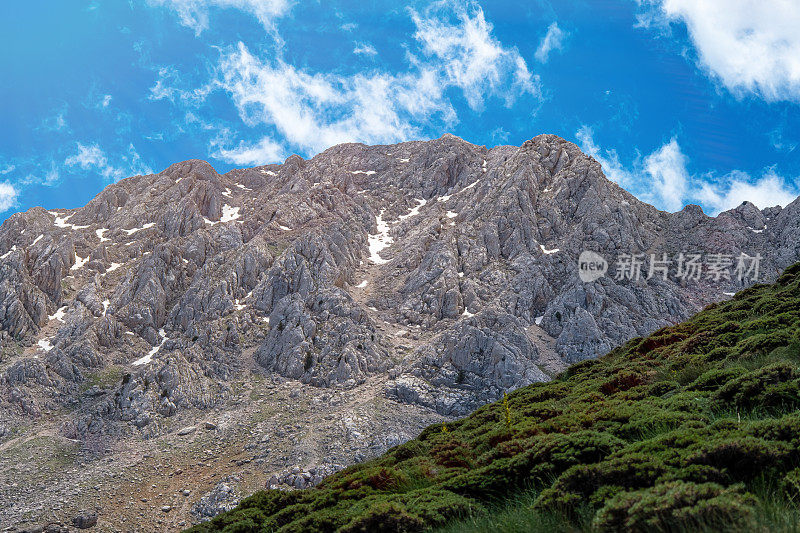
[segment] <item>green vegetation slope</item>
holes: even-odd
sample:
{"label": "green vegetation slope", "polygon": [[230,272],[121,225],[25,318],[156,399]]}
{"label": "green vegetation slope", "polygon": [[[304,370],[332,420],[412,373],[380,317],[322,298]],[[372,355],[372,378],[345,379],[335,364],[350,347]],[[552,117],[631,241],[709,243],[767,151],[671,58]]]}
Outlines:
{"label": "green vegetation slope", "polygon": [[419,531],[444,527],[447,531],[618,531],[686,531],[709,530],[742,531],[797,531],[800,492],[800,263],[788,269],[775,285],[758,285],[739,293],[730,301],[713,305],[686,322],[631,341],[602,358],[574,365],[552,382],[525,387],[459,421],[427,428],[417,439],[389,450],[384,456],[333,475],[315,489],[290,492],[266,491],[245,499],[238,508],[192,529],[196,532],[335,532]]}

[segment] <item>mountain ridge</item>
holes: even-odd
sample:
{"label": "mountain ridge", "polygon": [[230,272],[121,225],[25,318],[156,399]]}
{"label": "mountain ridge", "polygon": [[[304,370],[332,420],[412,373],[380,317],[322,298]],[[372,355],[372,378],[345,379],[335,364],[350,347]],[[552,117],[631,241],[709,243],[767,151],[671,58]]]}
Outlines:
{"label": "mountain ridge", "polygon": [[[176,425],[194,427],[209,419],[262,463],[255,477],[262,485],[274,475],[282,481],[295,464],[325,474],[407,439],[432,422],[463,415],[513,389],[552,377],[568,364],[596,356],[629,339],[681,321],[700,308],[746,286],[736,281],[616,280],[612,274],[587,285],[578,278],[577,257],[586,249],[611,258],[623,253],[676,253],[690,248],[713,253],[763,255],[762,279],[769,281],[800,257],[795,233],[800,227],[800,199],[782,209],[743,205],[712,218],[691,207],[669,214],[643,203],[603,176],[600,164],[563,139],[542,134],[519,146],[479,147],[452,136],[387,146],[337,145],[308,160],[292,155],[285,163],[219,173],[198,159],[174,164],[157,175],[129,177],[106,188],[81,209],[47,211],[39,207],[11,216],[0,228],[0,447],[51,420],[47,435],[59,445],[75,441],[78,455],[93,473],[105,451],[96,442],[106,439],[138,449],[149,441],[182,442]],[[298,427],[286,413],[263,415],[272,402],[266,391],[276,392],[275,405],[308,404],[309,413]],[[342,406],[325,415],[318,403],[329,397],[349,406],[362,390],[356,420]],[[258,439],[277,428],[285,436],[267,452]],[[6,487],[9,500],[22,502],[8,516],[30,511],[26,499]],[[297,436],[311,428],[332,438],[303,440]],[[197,499],[184,512],[193,520],[202,515]],[[157,507],[139,511],[152,519],[164,518]],[[261,400],[262,406],[247,405],[247,393]],[[238,420],[227,427],[219,420]]]}

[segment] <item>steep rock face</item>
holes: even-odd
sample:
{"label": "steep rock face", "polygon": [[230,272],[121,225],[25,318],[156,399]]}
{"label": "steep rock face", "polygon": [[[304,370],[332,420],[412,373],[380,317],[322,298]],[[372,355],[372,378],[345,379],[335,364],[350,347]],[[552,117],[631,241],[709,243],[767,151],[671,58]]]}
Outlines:
{"label": "steep rock face", "polygon": [[0,398],[8,421],[73,400],[91,379],[113,370],[123,377],[82,402],[69,427],[147,433],[160,431],[154,422],[184,409],[204,409],[225,402],[228,381],[250,369],[320,387],[354,388],[376,379],[387,397],[420,404],[448,415],[460,415],[523,384],[546,379],[568,363],[596,356],[627,339],[678,321],[750,281],[702,279],[694,282],[658,278],[618,279],[612,265],[606,276],[590,284],[579,280],[576,262],[582,250],[593,250],[612,262],[618,255],[692,252],[763,255],[759,279],[768,281],[800,255],[796,235],[800,225],[800,204],[761,210],[749,203],[711,218],[694,205],[676,213],[663,213],[635,198],[604,177],[600,165],[570,142],[545,134],[517,146],[485,148],[446,134],[442,139],[389,146],[339,145],[307,161],[294,155],[284,163],[218,174],[207,162],[187,160],[152,176],[134,176],[108,187],[83,208],[67,211],[36,208],[10,217],[0,228],[0,323],[3,354],[0,360]]}

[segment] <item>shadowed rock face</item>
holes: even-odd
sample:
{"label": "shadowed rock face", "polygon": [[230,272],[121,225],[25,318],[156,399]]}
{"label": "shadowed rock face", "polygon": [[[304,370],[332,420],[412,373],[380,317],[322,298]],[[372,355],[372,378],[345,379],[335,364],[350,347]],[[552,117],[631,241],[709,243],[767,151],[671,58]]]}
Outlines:
{"label": "shadowed rock face", "polygon": [[[6,426],[80,403],[63,416],[64,433],[81,440],[90,435],[156,436],[163,431],[158,421],[187,409],[207,410],[222,406],[232,397],[228,381],[253,370],[321,388],[357,388],[377,378],[377,393],[400,402],[417,404],[451,417],[463,414],[511,389],[546,379],[569,363],[600,355],[619,343],[680,320],[742,286],[738,281],[682,283],[661,280],[615,281],[612,273],[590,284],[579,281],[576,262],[582,250],[592,250],[611,260],[620,254],[697,252],[762,255],[761,280],[769,281],[800,256],[800,203],[760,210],[748,203],[710,219],[695,205],[670,215],[641,202],[605,178],[598,163],[558,136],[541,135],[521,145],[487,149],[448,135],[437,140],[370,147],[358,144],[338,145],[307,161],[293,155],[284,164],[236,170],[220,176],[207,162],[191,161],[176,164],[157,175],[130,177],[106,188],[82,209],[46,211],[38,207],[12,216],[0,228],[0,424]],[[86,398],[88,375],[110,368],[118,369],[123,379]]]}

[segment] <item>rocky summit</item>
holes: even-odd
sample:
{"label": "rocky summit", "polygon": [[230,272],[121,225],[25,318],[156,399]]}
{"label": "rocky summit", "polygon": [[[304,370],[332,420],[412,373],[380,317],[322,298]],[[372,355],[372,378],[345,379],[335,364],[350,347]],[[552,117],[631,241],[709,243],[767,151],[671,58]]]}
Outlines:
{"label": "rocky summit", "polygon": [[294,155],[282,163],[219,174],[205,161],[177,163],[157,175],[131,177],[109,186],[84,207],[72,210],[35,208],[12,216],[0,227],[0,344],[0,524],[14,531],[83,527],[98,531],[174,531],[211,518],[260,488],[303,488],[317,484],[325,476],[417,436],[425,426],[464,415],[514,389],[547,380],[570,364],[601,355],[627,340],[682,321],[706,305],[729,297],[753,280],[702,275],[700,279],[617,276],[613,268],[594,282],[581,281],[577,259],[586,250],[610,261],[625,256],[690,253],[760,256],[759,281],[774,281],[782,270],[800,259],[800,203],[760,210],[748,202],[712,218],[695,205],[669,214],[640,201],[604,177],[600,164],[560,137],[542,134],[521,145],[487,148],[447,135],[437,140],[385,146],[338,145],[308,160]]}

